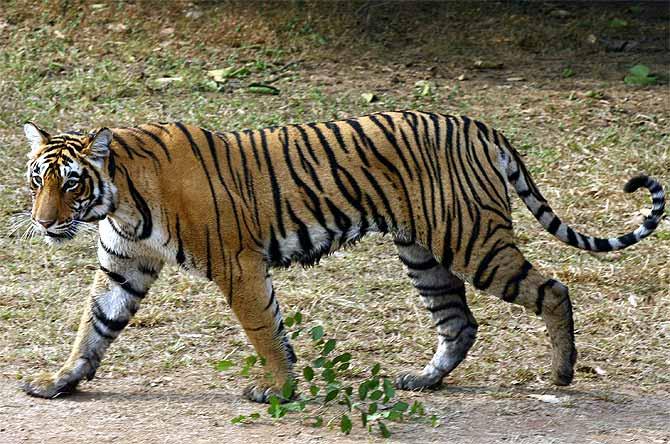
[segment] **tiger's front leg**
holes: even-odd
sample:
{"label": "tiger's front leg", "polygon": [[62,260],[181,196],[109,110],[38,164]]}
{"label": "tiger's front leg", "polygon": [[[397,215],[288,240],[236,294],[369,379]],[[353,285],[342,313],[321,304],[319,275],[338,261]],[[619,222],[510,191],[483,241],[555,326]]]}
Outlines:
{"label": "tiger's front leg", "polygon": [[254,402],[267,403],[272,394],[282,399],[282,389],[285,383],[293,380],[292,368],[297,358],[287,338],[278,302],[276,298],[267,264],[262,256],[255,253],[244,253],[240,255],[239,268],[233,275],[230,282],[220,278],[214,280],[227,295],[229,304],[259,356],[265,360],[264,377],[250,385],[244,391],[244,396]]}
{"label": "tiger's front leg", "polygon": [[82,379],[92,380],[104,354],[110,344],[115,340],[137,311],[151,284],[155,281],[162,266],[161,262],[146,259],[142,260],[121,255],[116,255],[103,251],[101,246],[99,253],[101,269],[97,271],[91,291],[84,308],[77,334],[70,356],[57,373],[43,373],[29,379],[22,387],[27,394],[43,398],[53,398],[71,394]]}

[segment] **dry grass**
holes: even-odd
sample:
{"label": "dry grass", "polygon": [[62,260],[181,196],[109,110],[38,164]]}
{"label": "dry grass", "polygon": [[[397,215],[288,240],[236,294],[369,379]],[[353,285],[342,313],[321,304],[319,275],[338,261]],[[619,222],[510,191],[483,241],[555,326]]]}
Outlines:
{"label": "dry grass", "polygon": [[[261,13],[251,8],[180,4],[153,13],[148,1],[118,11],[114,5],[96,11],[90,3],[63,9],[56,2],[28,15],[24,1],[12,1],[0,14],[0,46],[7,49],[0,57],[0,138],[2,145],[0,196],[0,228],[5,231],[13,214],[30,206],[23,170],[27,148],[20,133],[20,122],[31,119],[53,130],[179,119],[219,130],[356,115],[377,110],[409,108],[468,114],[501,128],[526,156],[526,161],[541,189],[563,219],[589,234],[615,234],[634,228],[650,198],[642,193],[627,197],[620,190],[629,176],[642,171],[670,184],[670,111],[667,85],[642,88],[626,86],[621,80],[629,66],[641,62],[667,73],[667,20],[658,22],[648,10],[632,14],[624,4],[597,14],[572,10],[572,17],[556,22],[544,4],[537,12],[508,5],[497,15],[456,3],[422,30],[411,20],[401,27],[402,17],[385,19],[381,9],[372,12],[373,24],[348,26],[312,5],[304,10],[270,7]],[[596,393],[615,404],[626,393],[668,396],[670,356],[670,224],[666,220],[650,239],[618,254],[592,255],[566,247],[545,233],[524,207],[514,212],[520,247],[537,266],[570,286],[575,307],[579,359],[575,386],[565,393]],[[354,380],[374,362],[381,362],[390,375],[404,368],[420,368],[431,356],[435,337],[388,239],[372,236],[356,247],[323,260],[319,267],[275,271],[275,281],[284,312],[302,311],[308,325],[321,324],[355,359],[347,378]],[[178,378],[195,375],[196,389],[239,390],[240,376],[216,373],[211,365],[222,358],[239,359],[252,352],[219,292],[210,284],[166,269],[135,321],[112,348],[99,373],[105,382],[127,376],[148,385],[180,388]],[[95,269],[94,240],[85,236],[56,251],[39,242],[2,237],[0,243],[0,377],[13,380],[37,369],[56,369],[67,353],[78,322],[78,308]],[[542,322],[521,309],[469,290],[470,305],[481,326],[477,345],[447,382],[457,389],[478,390],[492,403],[549,388],[549,346]],[[640,52],[609,53],[584,43],[589,33],[644,40]],[[230,82],[221,93],[209,83],[205,70],[249,64],[251,76]],[[279,97],[251,95],[243,87],[251,81],[272,80],[282,92]],[[502,71],[476,71],[470,65],[478,57],[506,63]],[[304,338],[295,345],[302,364],[315,353]],[[416,80],[433,81],[434,89],[427,97],[415,94]],[[606,26],[613,17],[623,17],[631,24],[620,32]],[[381,100],[368,104],[359,95],[373,91]],[[162,76],[183,78],[162,86],[154,81]],[[203,18],[186,18],[185,11],[205,11]],[[561,71],[569,65],[577,75],[563,79]],[[417,20],[431,14],[429,6],[421,6]],[[457,31],[471,25],[472,38]],[[513,442],[526,442],[527,437],[509,435]]]}

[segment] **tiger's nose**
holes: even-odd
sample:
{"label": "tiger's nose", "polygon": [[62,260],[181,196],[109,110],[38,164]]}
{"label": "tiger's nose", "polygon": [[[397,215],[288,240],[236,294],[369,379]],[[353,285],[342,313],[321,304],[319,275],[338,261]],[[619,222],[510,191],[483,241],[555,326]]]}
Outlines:
{"label": "tiger's nose", "polygon": [[41,219],[37,219],[37,222],[46,229],[53,225],[56,221],[55,219],[45,220]]}

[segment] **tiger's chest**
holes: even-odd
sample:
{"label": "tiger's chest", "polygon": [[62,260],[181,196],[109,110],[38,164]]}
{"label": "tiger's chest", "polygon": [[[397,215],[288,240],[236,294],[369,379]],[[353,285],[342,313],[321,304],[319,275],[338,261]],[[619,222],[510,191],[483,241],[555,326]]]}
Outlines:
{"label": "tiger's chest", "polygon": [[159,226],[154,228],[148,237],[141,239],[137,236],[137,231],[132,224],[124,224],[109,217],[99,222],[98,226],[99,236],[98,257],[101,262],[108,261],[119,263],[130,260],[151,259],[165,263],[181,266],[198,274],[200,268],[196,265],[197,261],[189,250],[185,248],[181,239],[172,235],[166,230],[161,230]]}

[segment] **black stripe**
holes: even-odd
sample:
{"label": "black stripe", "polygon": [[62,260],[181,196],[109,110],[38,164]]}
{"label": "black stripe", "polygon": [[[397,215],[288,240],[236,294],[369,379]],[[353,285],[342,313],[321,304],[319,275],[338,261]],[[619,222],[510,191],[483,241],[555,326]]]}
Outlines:
{"label": "black stripe", "polygon": [[281,237],[286,237],[286,232],[284,224],[283,217],[281,194],[281,189],[276,176],[268,147],[266,136],[264,131],[261,131],[261,144],[265,158],[266,163],[268,170],[268,175],[270,179],[274,204],[275,206],[275,217]]}
{"label": "black stripe", "polygon": [[102,239],[99,239],[99,244],[106,253],[115,257],[123,259],[129,259],[130,257],[121,253],[118,252],[107,246],[103,243]]}
{"label": "black stripe", "polygon": [[561,222],[559,218],[555,216],[554,217],[550,223],[547,228],[547,231],[552,234],[556,234],[557,231],[561,224]]}
{"label": "black stripe", "polygon": [[183,242],[181,237],[179,216],[177,214],[176,219],[176,235],[178,243],[178,250],[176,256],[176,260],[179,265],[182,265],[185,261],[185,255],[183,247]]}
{"label": "black stripe", "polygon": [[272,265],[277,266],[282,266],[286,267],[290,264],[290,260],[283,258],[281,252],[278,240],[277,239],[273,225],[270,228],[270,237],[268,249],[268,260]]}
{"label": "black stripe", "polygon": [[[462,312],[464,307],[462,301],[449,301],[445,303],[439,304],[440,305],[426,307],[431,313],[435,313],[443,310],[452,309],[460,309]],[[464,287],[458,287],[458,288],[454,290],[464,290]],[[460,291],[452,293],[453,294],[460,294]]]}
{"label": "black stripe", "polygon": [[316,155],[310,142],[309,137],[302,125],[295,125],[294,128],[296,128],[300,134],[303,142],[314,162],[318,165],[320,165],[319,159]]}
{"label": "black stripe", "polygon": [[[154,162],[157,169],[161,168],[160,167],[160,162],[156,155],[150,150],[146,148],[144,142],[138,135],[133,132],[131,135],[135,141],[135,145],[144,153],[148,155]],[[136,131],[136,128],[129,128],[128,130],[132,131]]]}
{"label": "black stripe", "polygon": [[[240,218],[238,214],[238,210],[233,195],[228,186],[225,182],[221,171],[218,158],[212,137],[212,135],[209,131],[203,130],[207,138],[208,142],[214,161],[214,165],[220,182],[229,198],[234,217],[237,223],[236,226],[237,230],[238,240],[241,244],[242,238],[241,225],[239,222]],[[216,133],[217,136],[224,145],[226,149],[227,162],[229,170],[232,174],[232,162],[230,156],[230,146],[225,134],[221,133]],[[221,254],[224,254],[225,250],[222,243],[220,229],[219,230],[219,239],[221,250]],[[256,222],[259,223],[258,209],[256,205],[254,205],[254,213],[256,217]],[[248,233],[252,233],[250,229]],[[258,242],[254,239],[259,246]]]}
{"label": "black stripe", "polygon": [[[472,253],[474,249],[474,245],[477,240],[481,240],[479,231],[480,227],[481,216],[479,210],[475,209],[474,218],[472,226],[471,234],[466,247],[465,256],[465,266],[467,267],[472,257]],[[483,239],[484,243],[487,239]]]}
{"label": "black stripe", "polygon": [[[236,222],[235,226],[237,231],[238,239],[241,243],[242,236],[240,218],[238,214],[238,209],[232,194],[224,180],[223,175],[221,171],[213,134],[209,131],[201,129],[206,138],[210,152],[219,181],[224,189],[229,198],[230,206],[233,211],[233,216]],[[220,251],[220,254],[225,257],[225,248],[223,240],[221,223],[219,215],[217,214],[216,221],[216,228]],[[218,139],[222,140],[227,147],[227,140],[220,138]],[[218,206],[215,201],[215,210],[218,213]],[[260,243],[254,238],[255,243],[260,246]],[[248,230],[249,234],[253,237],[251,234],[251,230]],[[213,191],[212,192],[213,199],[215,197]],[[247,221],[243,219],[245,225]]]}
{"label": "black stripe", "polygon": [[123,330],[127,325],[130,319],[125,319],[119,320],[110,318],[104,313],[97,300],[93,300],[92,309],[92,313],[98,321],[100,321],[109,331],[116,332]]}
{"label": "black stripe", "polygon": [[[391,207],[389,200],[384,191],[373,174],[368,171],[365,167],[361,167],[361,169],[369,183],[372,185],[376,193],[381,200],[385,210],[386,210],[386,217],[390,218],[391,226],[393,228],[398,228],[398,223],[395,215]],[[414,238],[413,232],[411,237]]]}
{"label": "black stripe", "polygon": [[514,302],[518,296],[520,291],[520,283],[527,277],[529,272],[532,268],[532,265],[527,261],[525,259],[520,271],[512,278],[507,282],[503,290],[502,295],[502,299],[507,302]]}
{"label": "black stripe", "polygon": [[[294,144],[295,150],[298,154],[302,168],[308,174],[319,191],[323,192],[323,188],[317,173],[312,165],[305,155],[300,145],[296,139],[294,139]],[[286,149],[285,153],[288,153],[288,150]],[[286,156],[289,154],[285,154],[285,158]]]}
{"label": "black stripe", "polygon": [[334,134],[340,148],[344,152],[348,154],[350,152],[347,147],[345,143],[338,125],[337,122],[325,122],[324,125]]}
{"label": "black stripe", "polygon": [[117,225],[112,218],[108,218],[109,224],[113,231],[120,237],[126,240],[134,241],[137,240],[134,236],[127,233],[118,226]]}
{"label": "black stripe", "polygon": [[518,169],[512,173],[508,175],[508,180],[513,184],[515,184],[518,179],[520,175],[520,170]]}
{"label": "black stripe", "polygon": [[384,135],[393,148],[396,154],[401,161],[405,170],[409,176],[410,180],[413,180],[413,175],[408,163],[400,147],[394,134],[389,131],[376,117],[375,115],[367,116],[377,127],[381,129]]}
{"label": "black stripe", "polygon": [[169,161],[171,161],[171,156],[168,149],[166,145],[160,137],[153,133],[141,127],[138,127],[137,130],[148,136],[157,144],[158,144]]}
{"label": "black stripe", "polygon": [[102,266],[100,268],[111,280],[115,282],[125,291],[131,295],[141,299],[145,297],[147,293],[146,291],[137,290],[134,288],[132,286],[124,276],[115,272],[109,270]]}
{"label": "black stripe", "polygon": [[[246,193],[242,193],[242,197],[245,203],[248,207],[248,202],[254,198],[253,180],[251,174],[251,169],[248,167],[247,158],[245,151],[246,146],[240,143],[240,148],[239,153],[242,166],[241,170],[244,176],[244,181]],[[244,133],[248,137],[250,141],[253,141],[253,132],[249,130],[245,130]]]}
{"label": "black stripe", "polygon": [[108,174],[111,180],[113,181],[115,176],[116,168],[116,162],[115,157],[116,159],[116,154],[112,151],[109,156],[108,159]]}
{"label": "black stripe", "polygon": [[423,262],[414,262],[406,258],[401,255],[399,255],[400,260],[402,261],[404,265],[411,269],[416,270],[427,270],[435,267],[440,264],[436,261],[433,257]]}
{"label": "black stripe", "polygon": [[210,240],[209,229],[207,225],[205,227],[206,249],[206,255],[207,259],[206,266],[206,276],[208,280],[212,281],[212,260]]}
{"label": "black stripe", "polygon": [[[432,193],[429,193],[430,199],[430,203],[429,205],[426,199],[426,192],[423,180],[420,179],[415,182],[419,187],[421,206],[426,224],[426,238],[428,243],[432,245],[433,229],[433,225],[427,222],[430,220],[429,209],[433,209],[432,213],[434,221],[436,212],[435,203],[434,183],[432,179],[432,174],[429,167],[424,171],[419,164],[419,161],[415,155],[415,151],[419,152],[425,165],[425,157],[422,151],[417,145],[412,146],[403,128],[399,128],[400,135],[406,149],[410,154],[414,164],[416,174],[419,178],[427,172],[429,177],[429,182],[431,187]],[[444,211],[442,211],[442,215],[444,218]],[[389,119],[390,117],[383,115]],[[391,119],[388,123],[392,123]],[[405,123],[409,125],[406,121]],[[444,206],[439,208],[444,208]]]}
{"label": "black stripe", "polygon": [[484,273],[488,271],[489,266],[498,254],[509,248],[517,250],[516,246],[511,243],[504,243],[500,246],[501,240],[497,240],[492,247],[481,261],[473,278],[473,284],[477,289],[484,290],[488,288],[494,280],[496,272],[499,267],[498,265],[494,266],[489,272],[489,276],[486,280],[482,280]]}
{"label": "black stripe", "polygon": [[457,319],[463,319],[463,316],[459,314],[453,314],[448,316],[447,316],[437,321],[434,325],[435,329],[436,328],[450,321]]}
{"label": "black stripe", "polygon": [[161,125],[153,123],[148,123],[147,126],[150,126],[156,128],[161,131],[169,135],[170,133],[168,129]]}
{"label": "black stripe", "polygon": [[594,238],[594,242],[596,249],[596,251],[602,252],[611,251],[613,248],[608,239],[596,238]]}
{"label": "black stripe", "polygon": [[263,311],[266,311],[274,303],[275,299],[275,291],[273,287],[272,288],[272,289],[270,297],[268,303],[264,309]]}
{"label": "black stripe", "polygon": [[442,337],[448,342],[452,342],[459,338],[462,333],[466,328],[471,327],[470,323],[465,323],[459,330],[458,332],[451,336],[441,333],[438,332],[438,335]]}
{"label": "black stripe", "polygon": [[114,133],[113,136],[113,140],[117,142],[126,152],[131,160],[134,159],[134,155],[136,155],[143,158],[147,157],[140,154],[133,150],[127,142],[118,134]]}
{"label": "black stripe", "polygon": [[262,169],[261,160],[258,151],[256,142],[254,137],[253,137],[255,133],[250,133],[249,136],[250,141],[253,155],[256,163],[256,165],[259,171]]}
{"label": "black stripe", "polygon": [[140,193],[138,192],[133,183],[127,170],[124,167],[124,174],[126,175],[129,191],[137,209],[142,217],[142,229],[139,235],[137,235],[137,239],[140,240],[147,239],[151,234],[153,227],[151,212],[147,203]]}
{"label": "black stripe", "polygon": [[543,284],[538,288],[538,296],[536,302],[536,314],[541,315],[542,313],[543,305],[545,297],[545,293],[547,288],[551,288],[557,282],[553,279],[549,279]]}
{"label": "black stripe", "polygon": [[328,198],[326,198],[325,202],[328,208],[334,217],[335,224],[341,232],[341,242],[343,242],[349,230],[352,226],[352,222],[349,216],[339,209],[339,207]]}
{"label": "black stripe", "polygon": [[297,217],[290,204],[288,200],[286,202],[287,209],[290,217],[293,222],[297,227],[297,231],[298,239],[300,244],[300,248],[303,254],[306,254],[312,251],[314,247],[307,227],[304,222]]}
{"label": "black stripe", "polygon": [[579,246],[575,232],[572,228],[568,226],[566,230],[567,233],[568,243],[573,246]]}
{"label": "black stripe", "polygon": [[108,334],[102,331],[98,325],[94,322],[91,322],[92,327],[97,334],[102,337],[108,340],[113,340],[117,337]]}
{"label": "black stripe", "polygon": [[147,265],[143,264],[139,264],[138,267],[138,271],[142,272],[141,273],[151,277],[155,280],[158,276],[159,272],[151,267]]}

